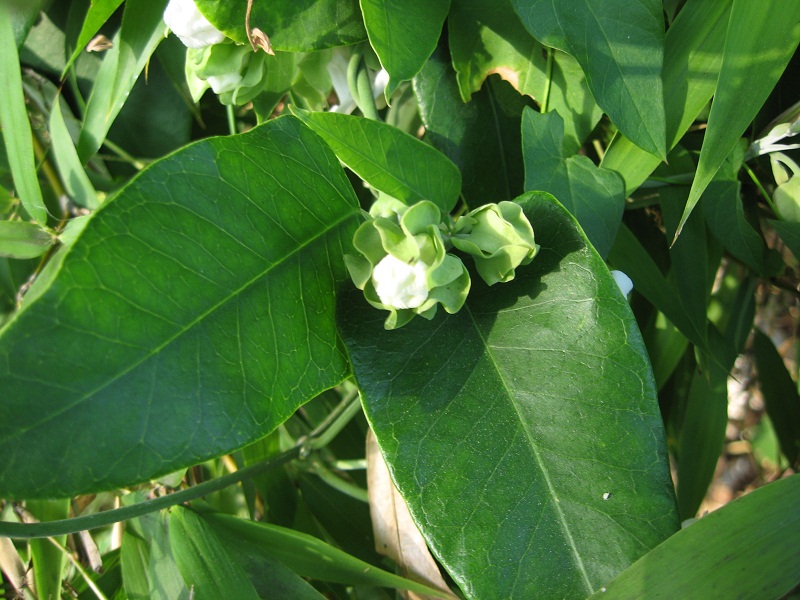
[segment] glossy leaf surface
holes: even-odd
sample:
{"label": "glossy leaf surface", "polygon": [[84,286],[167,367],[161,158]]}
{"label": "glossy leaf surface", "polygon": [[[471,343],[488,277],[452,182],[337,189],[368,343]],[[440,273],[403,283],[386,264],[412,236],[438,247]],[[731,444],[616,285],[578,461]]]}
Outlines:
{"label": "glossy leaf surface", "polygon": [[522,128],[525,169],[525,189],[545,191],[552,194],[574,215],[601,256],[606,256],[610,250],[620,223],[625,202],[624,183],[618,174],[610,170],[596,167],[586,156],[566,156],[564,149],[564,130],[563,119],[555,112],[543,114],[527,109],[523,114]]}
{"label": "glossy leaf surface", "polygon": [[612,276],[567,211],[546,194],[536,192],[519,198],[542,248],[538,257],[509,283],[488,288],[475,278],[465,309],[454,315],[440,314],[431,322],[420,319],[385,335],[382,315],[356,299],[342,301],[340,322],[367,413],[395,482],[433,551],[469,598],[585,597],[675,531],[677,521],[654,382],[635,321]]}
{"label": "glossy leaf surface", "polygon": [[444,155],[431,146],[392,126],[379,122],[344,114],[300,111],[295,109],[297,116],[326,141],[340,160],[374,188],[406,203],[411,204],[424,199],[434,202],[445,215],[455,207],[461,187],[461,176],[456,166]]}
{"label": "glossy leaf surface", "polygon": [[562,50],[575,57],[583,69],[596,101],[625,135],[647,152],[663,158],[666,154],[666,130],[661,73],[664,54],[664,32],[662,4],[659,0],[645,0],[633,3],[622,0],[605,0],[601,2],[584,0],[570,0],[555,2],[544,0],[512,0],[515,9],[528,31],[543,44]]}
{"label": "glossy leaf surface", "polygon": [[767,5],[760,5],[744,0],[734,0],[730,16],[721,67],[695,177],[681,223],[685,222],[700,197],[768,97],[787,65],[800,41],[800,5],[792,0],[775,0]]}
{"label": "glossy leaf surface", "polygon": [[[253,2],[250,17],[250,28],[258,28],[268,36],[273,50],[304,52],[351,44],[367,39],[357,0],[271,0],[267,2]],[[248,43],[245,24],[248,0],[228,0],[221,2],[214,0],[196,0],[197,7],[217,28],[239,43]]]}
{"label": "glossy leaf surface", "polygon": [[38,257],[48,251],[55,241],[54,237],[47,231],[34,223],[23,221],[0,221],[0,256],[21,259]]}
{"label": "glossy leaf surface", "polygon": [[800,580],[800,564],[797,560],[797,540],[800,536],[800,512],[796,509],[800,498],[800,476],[794,475],[760,488],[691,524],[648,554],[593,596],[591,600],[669,600],[675,598],[783,598]]}
{"label": "glossy leaf surface", "polygon": [[[320,138],[289,116],[242,135],[199,142],[151,166],[94,216],[86,230],[62,260],[53,260],[26,298],[22,309],[0,334],[0,387],[5,397],[0,409],[0,495],[25,497],[66,495],[129,484],[169,472],[241,446],[271,431],[308,399],[341,381],[349,373],[333,323],[334,288],[346,277],[342,255],[349,248],[359,211],[352,189],[335,157]],[[70,469],[54,466],[55,457]]]}

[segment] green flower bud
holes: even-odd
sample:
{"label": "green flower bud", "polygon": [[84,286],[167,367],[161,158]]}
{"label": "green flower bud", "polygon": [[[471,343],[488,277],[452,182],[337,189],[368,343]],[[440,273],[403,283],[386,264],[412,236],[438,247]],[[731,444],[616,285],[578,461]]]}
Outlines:
{"label": "green flower bud", "polygon": [[418,314],[428,319],[432,319],[440,303],[448,313],[456,313],[463,305],[470,287],[470,278],[465,266],[457,257],[446,253],[445,242],[440,226],[441,214],[436,205],[428,201],[422,201],[408,207],[385,198],[375,203],[369,219],[359,227],[354,236],[353,244],[360,255],[345,255],[345,262],[355,285],[364,292],[365,297],[372,306],[389,311],[385,324],[386,329],[394,329],[405,324]]}
{"label": "green flower bud", "polygon": [[473,256],[478,273],[489,286],[499,282],[507,282],[514,279],[516,267],[530,263],[540,248],[534,241],[534,233],[530,223],[519,205],[513,202],[504,201],[497,204],[487,204],[461,217],[456,221],[451,238],[453,246]]}
{"label": "green flower bud", "polygon": [[196,103],[209,86],[218,96],[221,103],[228,105],[240,105],[249,102],[262,90],[265,80],[264,74],[266,54],[262,52],[254,53],[250,46],[238,45],[231,42],[212,45],[196,49],[191,48],[187,49],[186,76],[193,99]]}

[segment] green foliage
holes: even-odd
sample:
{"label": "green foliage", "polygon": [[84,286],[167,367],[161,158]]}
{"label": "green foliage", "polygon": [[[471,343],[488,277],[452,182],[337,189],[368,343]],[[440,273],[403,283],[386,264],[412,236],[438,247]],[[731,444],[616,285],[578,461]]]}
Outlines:
{"label": "green foliage", "polygon": [[[391,598],[404,592],[441,598],[782,597],[800,583],[796,560],[800,406],[795,363],[800,246],[800,154],[796,74],[800,10],[794,0],[750,1],[331,0],[187,1],[169,27],[211,32],[207,46],[187,50],[162,19],[167,1],[26,2],[0,2],[0,507],[0,535],[31,540],[3,545],[4,561],[36,585],[38,597],[119,598]],[[425,543],[406,546],[412,528],[381,497],[373,475],[383,460]],[[678,525],[708,508],[708,487],[724,481],[734,495],[759,488],[682,530]],[[746,481],[714,473],[744,453],[752,471]],[[15,576],[8,579],[20,597],[34,597]],[[371,429],[381,453],[364,450]],[[635,289],[619,293],[627,274]]]}

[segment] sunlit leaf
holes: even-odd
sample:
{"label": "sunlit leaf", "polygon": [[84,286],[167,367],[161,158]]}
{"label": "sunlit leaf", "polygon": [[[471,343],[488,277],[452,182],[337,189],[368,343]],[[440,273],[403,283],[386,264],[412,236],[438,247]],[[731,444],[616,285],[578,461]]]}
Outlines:
{"label": "sunlit leaf", "polygon": [[383,330],[383,315],[356,298],[341,303],[341,327],[367,414],[394,479],[432,550],[469,598],[586,597],[678,528],[654,383],[636,322],[610,273],[569,214],[547,194],[533,193],[519,198],[543,249],[531,265],[518,269],[516,280],[488,288],[475,278],[467,305],[456,315],[438,315],[433,321],[417,320],[387,335]]}
{"label": "sunlit leaf", "polygon": [[87,490],[107,489],[161,475],[241,446],[268,433],[311,397],[343,380],[349,370],[333,324],[334,290],[346,277],[342,255],[349,246],[360,213],[352,189],[336,159],[321,139],[292,117],[273,121],[244,135],[202,141],[152,165],[94,216],[82,235],[59,261],[52,261],[0,337],[0,385],[4,396],[0,411],[0,496],[69,496]]}

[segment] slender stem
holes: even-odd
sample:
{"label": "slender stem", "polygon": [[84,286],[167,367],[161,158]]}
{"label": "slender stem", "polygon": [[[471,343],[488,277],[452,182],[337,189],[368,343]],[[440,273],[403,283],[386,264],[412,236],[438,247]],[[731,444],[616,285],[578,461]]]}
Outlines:
{"label": "slender stem", "polygon": [[[354,388],[343,400],[313,432],[307,437],[307,448],[317,450],[326,447],[344,428],[361,409],[361,405],[358,396],[358,390]],[[299,443],[303,442],[302,438]]]}
{"label": "slender stem", "polygon": [[360,50],[356,50],[351,57],[348,67],[347,76],[348,86],[355,102],[365,118],[372,120],[380,121],[373,94],[372,86],[367,68],[363,60],[363,52]]}
{"label": "slender stem", "polygon": [[138,170],[141,170],[145,168],[146,164],[140,160],[135,158],[122,148],[106,138],[102,144],[110,150],[120,158]]}
{"label": "slender stem", "polygon": [[554,49],[547,47],[547,57],[545,81],[545,88],[544,88],[542,101],[540,107],[540,112],[545,114],[548,110],[549,98],[551,86],[554,56]]}
{"label": "slender stem", "polygon": [[324,464],[315,461],[311,471],[330,486],[346,495],[364,502],[369,502],[368,491],[337,476],[324,466]]}
{"label": "slender stem", "polygon": [[27,539],[59,536],[96,528],[140,516],[202,497],[259,474],[275,468],[298,457],[302,446],[299,444],[267,461],[253,465],[216,479],[160,497],[115,509],[74,518],[38,523],[22,523],[0,522],[0,536],[18,539]]}
{"label": "slender stem", "polygon": [[231,135],[235,135],[237,133],[236,128],[234,109],[233,105],[226,105],[226,112],[229,131]]}
{"label": "slender stem", "polygon": [[64,546],[51,537],[47,539],[62,552],[73,565],[99,600],[108,600],[107,598],[99,588],[81,565]]}
{"label": "slender stem", "polygon": [[783,218],[779,210],[772,200],[772,198],[763,186],[760,181],[750,167],[746,163],[742,165],[751,179],[755,184],[778,219],[783,220]]}

